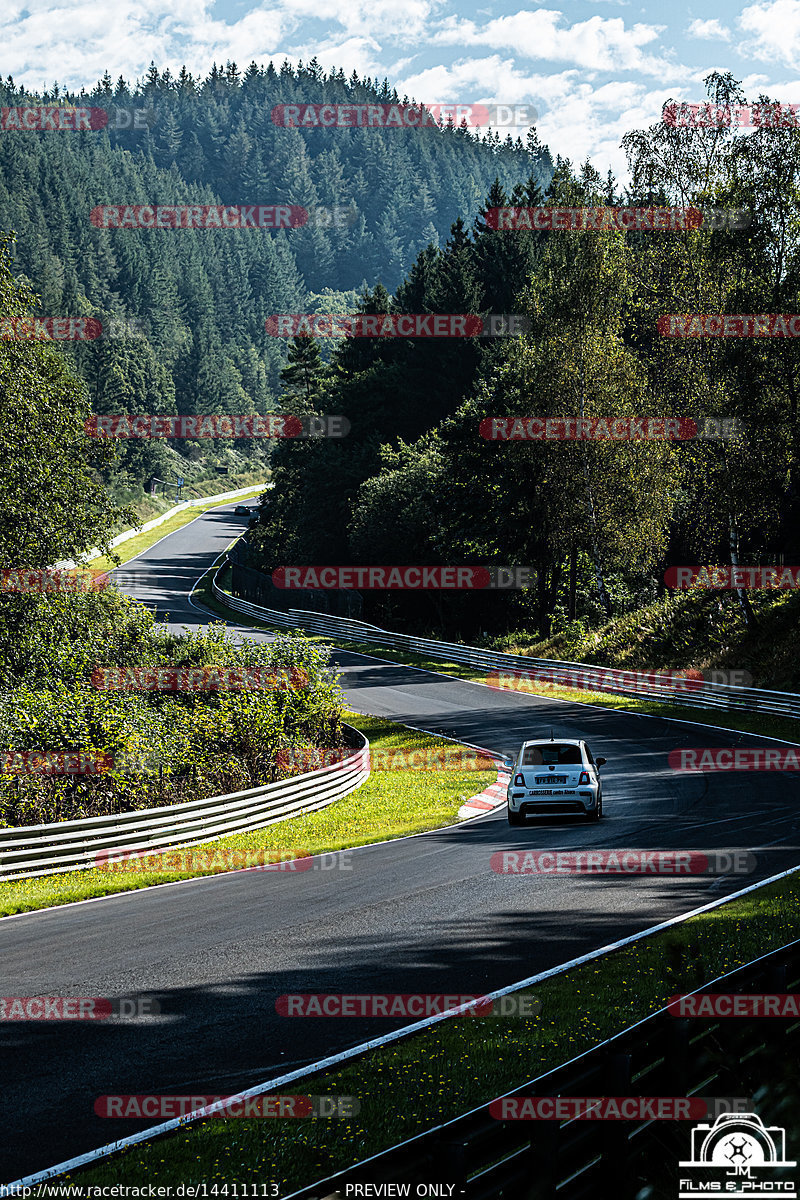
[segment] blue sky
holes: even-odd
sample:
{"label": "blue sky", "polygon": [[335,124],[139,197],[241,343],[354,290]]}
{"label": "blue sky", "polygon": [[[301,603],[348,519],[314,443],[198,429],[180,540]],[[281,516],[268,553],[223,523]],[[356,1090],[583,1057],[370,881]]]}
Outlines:
{"label": "blue sky", "polygon": [[326,7],[317,0],[217,0],[4,0],[0,21],[3,48],[0,73],[34,90],[57,81],[69,87],[91,86],[108,69],[114,79],[121,74],[131,81],[143,75],[152,61],[175,72],[184,64],[195,74],[205,75],[213,62],[261,63],[318,59],[323,66],[389,80],[400,92],[426,103],[497,103],[529,106],[538,113],[537,130],[552,151],[571,158],[576,167],[588,156],[603,175],[610,166],[621,179],[627,174],[619,143],[624,132],[656,122],[665,99],[704,100],[703,78],[712,69],[729,70],[742,81],[749,100],[764,92],[783,103],[800,102],[800,0],[771,0],[733,5],[649,2],[643,5],[633,0],[569,0],[557,7],[541,7],[509,0],[489,6],[448,0],[340,0]]}

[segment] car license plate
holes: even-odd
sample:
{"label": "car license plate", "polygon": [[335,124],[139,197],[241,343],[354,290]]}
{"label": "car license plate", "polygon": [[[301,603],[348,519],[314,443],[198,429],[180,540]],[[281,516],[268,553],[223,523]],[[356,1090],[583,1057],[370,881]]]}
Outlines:
{"label": "car license plate", "polygon": [[564,784],[568,781],[566,776],[562,776],[548,775],[550,776],[536,777],[534,781],[538,784],[545,784],[549,783],[560,784]]}

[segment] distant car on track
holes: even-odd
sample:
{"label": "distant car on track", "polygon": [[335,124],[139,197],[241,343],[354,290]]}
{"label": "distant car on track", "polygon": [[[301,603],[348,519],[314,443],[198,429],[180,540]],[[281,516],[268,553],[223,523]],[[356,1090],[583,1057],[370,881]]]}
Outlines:
{"label": "distant car on track", "polygon": [[511,776],[507,791],[507,816],[510,825],[522,825],[528,816],[556,816],[577,815],[596,822],[602,817],[602,786],[598,768],[606,763],[605,757],[594,758],[586,742],[581,740],[561,739],[557,740],[527,740],[522,746],[516,760],[508,760]]}

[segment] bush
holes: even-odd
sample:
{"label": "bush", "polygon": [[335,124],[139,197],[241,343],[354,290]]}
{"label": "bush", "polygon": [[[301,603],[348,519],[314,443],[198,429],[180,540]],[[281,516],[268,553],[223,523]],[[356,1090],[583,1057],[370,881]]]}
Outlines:
{"label": "bush", "polygon": [[[0,775],[0,825],[16,826],[128,811],[246,789],[283,778],[291,772],[279,765],[278,753],[290,747],[343,746],[343,700],[328,661],[329,651],[302,636],[278,635],[273,642],[235,645],[220,622],[205,632],[176,635],[155,626],[153,616],[140,605],[110,592],[59,598],[49,609],[48,635],[35,654],[31,635],[28,669],[20,678],[23,657],[20,647],[5,658],[5,673],[16,685],[0,699],[0,751],[7,755],[72,751],[108,758],[111,767],[87,774],[48,774],[45,768],[26,769],[26,760],[5,759],[6,773]],[[134,667],[236,667],[294,681],[262,691],[155,692],[99,690],[91,681],[94,669]]]}

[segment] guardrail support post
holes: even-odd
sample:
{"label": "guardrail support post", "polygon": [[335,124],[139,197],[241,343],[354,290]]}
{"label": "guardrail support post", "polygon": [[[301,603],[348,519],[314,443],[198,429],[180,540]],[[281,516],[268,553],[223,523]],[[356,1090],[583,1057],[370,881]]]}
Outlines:
{"label": "guardrail support post", "polygon": [[[616,1200],[632,1200],[636,1193],[635,1182],[631,1174],[631,1160],[628,1123],[623,1121],[611,1121],[603,1124],[603,1148],[598,1172],[600,1187],[599,1194],[614,1196]],[[606,1056],[605,1085],[602,1092],[606,1097],[630,1096],[631,1055],[626,1053],[613,1053]]]}

